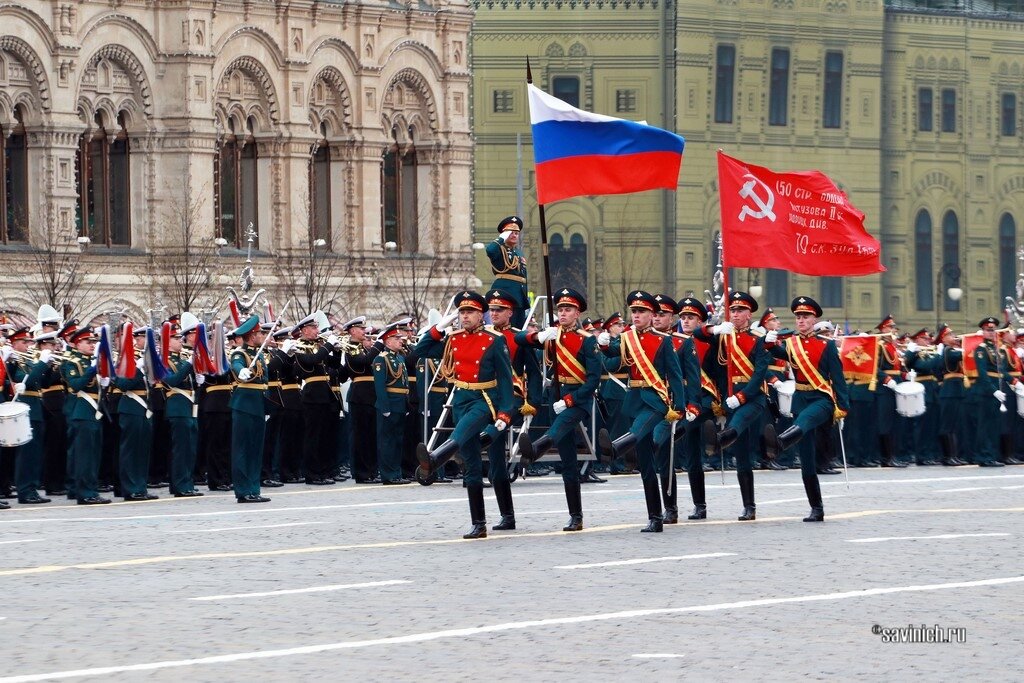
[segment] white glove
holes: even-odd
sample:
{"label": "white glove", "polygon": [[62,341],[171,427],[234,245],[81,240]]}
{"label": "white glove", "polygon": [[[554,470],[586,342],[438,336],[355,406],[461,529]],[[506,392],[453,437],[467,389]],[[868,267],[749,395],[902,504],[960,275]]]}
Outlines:
{"label": "white glove", "polygon": [[252,371],[248,368],[243,368],[238,374],[238,379],[243,382],[246,382],[252,378]]}
{"label": "white glove", "polygon": [[24,393],[26,389],[26,385],[25,382],[20,382],[16,384],[15,385],[15,392],[19,394]]}
{"label": "white glove", "polygon": [[913,353],[917,353],[920,349],[918,345],[912,341],[909,341],[906,346],[906,351]]}
{"label": "white glove", "polygon": [[1014,391],[1018,397],[1024,397],[1024,382],[1018,380],[1013,386]]}
{"label": "white glove", "polygon": [[385,412],[381,415],[385,418],[386,418],[390,417],[391,413],[389,412]]}
{"label": "white glove", "polygon": [[916,371],[912,370],[911,370],[906,373],[906,377],[907,381],[911,381],[912,382],[916,380],[917,375]]}
{"label": "white glove", "polygon": [[141,357],[137,359],[135,364],[138,372],[145,372],[145,359]]}
{"label": "white glove", "polygon": [[499,237],[503,242],[507,241],[510,236],[513,232],[511,230],[507,230],[500,233]]}
{"label": "white glove", "polygon": [[895,391],[897,386],[897,382],[890,378],[885,381],[884,386],[891,390]]}
{"label": "white glove", "polygon": [[845,427],[845,418],[839,420],[837,424],[840,431],[843,431]]}
{"label": "white glove", "polygon": [[90,367],[91,368],[96,368],[98,359],[95,357],[91,360]]}
{"label": "white glove", "polygon": [[40,352],[38,360],[43,363],[49,363],[52,357],[53,353],[51,349],[45,349]]}
{"label": "white glove", "polygon": [[777,330],[770,330],[765,334],[764,339],[764,343],[775,343],[778,338],[778,334]]}
{"label": "white glove", "polygon": [[827,320],[823,320],[816,323],[813,327],[813,332],[819,332],[827,330],[831,330],[833,326],[831,321]]}
{"label": "white glove", "polygon": [[196,374],[195,377],[195,384],[198,388],[198,386],[202,386],[205,382],[205,375],[201,374]]}
{"label": "white glove", "polygon": [[104,377],[100,376],[98,380],[100,386],[105,388],[106,387],[110,384],[110,378],[108,377]]}
{"label": "white glove", "polygon": [[941,343],[939,343],[936,347],[935,352],[936,350],[936,354],[940,356],[943,355],[945,346]]}
{"label": "white glove", "polygon": [[1001,403],[1004,403],[1006,399],[1006,393],[1000,390],[995,390],[992,395]]}
{"label": "white glove", "polygon": [[1019,358],[1024,359],[1024,348],[1017,348],[1015,349],[1014,349]]}
{"label": "white glove", "polygon": [[13,348],[9,345],[5,345],[0,348],[0,357],[5,363],[13,353]]}
{"label": "white glove", "polygon": [[559,331],[558,326],[550,326],[537,333],[537,341],[543,344],[555,339],[558,337]]}
{"label": "white glove", "polygon": [[287,355],[292,356],[296,353],[297,349],[297,342],[292,339],[287,339],[282,342],[280,347],[281,351]]}
{"label": "white glove", "polygon": [[453,313],[440,319],[434,327],[437,331],[443,335],[447,334],[449,330],[445,330],[458,318],[458,313]]}
{"label": "white glove", "polygon": [[735,330],[734,324],[730,321],[726,321],[712,327],[711,330],[713,334],[718,335],[732,334]]}
{"label": "white glove", "polygon": [[611,340],[611,335],[607,332],[602,332],[597,336],[597,341],[600,346],[604,347],[609,345]]}
{"label": "white glove", "polygon": [[507,429],[508,425],[504,420],[499,419],[495,421],[494,425],[498,432],[502,432]]}
{"label": "white glove", "polygon": [[[336,348],[340,345],[341,341],[337,335],[332,334],[327,337],[326,341],[327,345],[332,346],[330,347]],[[286,341],[291,341],[290,339]]]}
{"label": "white glove", "polygon": [[729,395],[726,400],[726,406],[734,410],[741,406],[740,401],[735,395]]}
{"label": "white glove", "polygon": [[699,414],[689,411],[685,411],[685,418],[687,422],[692,422],[696,420]]}
{"label": "white glove", "polygon": [[565,410],[567,406],[565,400],[558,400],[552,404],[552,408],[555,414],[559,414]]}
{"label": "white glove", "polygon": [[100,351],[100,344],[96,343],[94,347],[93,357],[94,359],[99,357]]}

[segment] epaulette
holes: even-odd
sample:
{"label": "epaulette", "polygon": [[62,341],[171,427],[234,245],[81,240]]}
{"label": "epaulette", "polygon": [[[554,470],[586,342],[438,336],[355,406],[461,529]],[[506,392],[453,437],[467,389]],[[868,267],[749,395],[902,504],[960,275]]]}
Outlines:
{"label": "epaulette", "polygon": [[669,333],[660,331],[654,328],[651,328],[650,332],[651,332],[657,335],[665,337],[668,337],[673,336]]}
{"label": "epaulette", "polygon": [[595,336],[590,332],[581,328],[577,328],[575,331],[576,333],[585,338],[591,337]]}
{"label": "epaulette", "polygon": [[766,330],[761,327],[756,328],[748,328],[746,331],[752,335],[759,338],[763,338],[766,334]]}

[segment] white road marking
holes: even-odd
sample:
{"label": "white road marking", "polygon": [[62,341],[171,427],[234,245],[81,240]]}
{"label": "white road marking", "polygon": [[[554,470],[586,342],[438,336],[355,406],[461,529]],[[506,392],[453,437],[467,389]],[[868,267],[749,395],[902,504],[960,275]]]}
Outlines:
{"label": "white road marking", "polygon": [[977,534],[944,534],[924,536],[883,537],[855,539],[846,539],[846,542],[855,543],[870,543],[890,541],[909,540],[951,539],[977,537],[1001,537],[1010,536],[1010,533],[981,533]]}
{"label": "white road marking", "polygon": [[313,521],[309,522],[300,522],[279,524],[231,527],[226,527],[202,529],[166,530],[167,533],[202,533],[259,529],[279,528],[288,527],[326,524],[326,521]]}
{"label": "white road marking", "polygon": [[[557,510],[522,512],[518,512],[516,516],[545,515],[550,515],[557,514],[568,515],[568,510],[564,508]],[[618,511],[617,509],[611,508],[602,509],[600,508],[587,508],[584,512],[588,514],[596,512],[601,512]]]}
{"label": "white road marking", "polygon": [[415,633],[407,635],[270,650],[254,651],[181,660],[170,660],[129,665],[112,666],[13,676],[0,678],[0,683],[26,683],[86,676],[98,676],[128,672],[157,670],[209,664],[216,664],[384,646],[426,642],[450,638],[460,639],[484,633],[495,633],[603,621],[625,620],[672,614],[715,612],[785,604],[843,600],[911,592],[931,591],[1024,583],[1024,575],[962,582],[862,589],[835,593],[749,600],[726,603],[624,611],[501,623],[483,626]]}
{"label": "white road marking", "polygon": [[30,538],[28,539],[22,539],[12,540],[0,541],[0,545],[11,544],[36,542],[46,540],[43,538]]}
{"label": "white road marking", "polygon": [[631,655],[633,658],[648,659],[671,658],[682,658],[686,656],[682,654],[658,653],[640,653]]}
{"label": "white road marking", "polygon": [[1015,490],[1024,489],[1024,486],[1004,486],[1000,487],[994,486],[992,487],[972,487],[958,488],[942,489],[934,491],[934,493],[965,492],[985,490]]}
{"label": "white road marking", "polygon": [[[758,506],[770,504],[777,504],[799,502],[807,502],[806,495],[805,497],[785,499],[762,501],[755,501]],[[822,496],[823,500],[833,499],[835,498],[844,497],[841,493],[840,495]]]}
{"label": "white road marking", "polygon": [[580,569],[604,567],[634,565],[658,562],[672,561],[692,559],[700,559],[730,556],[736,555],[736,553],[726,553],[715,553],[697,554],[678,556],[671,556],[655,558],[643,558],[595,563],[555,566],[554,569]]}
{"label": "white road marking", "polygon": [[206,596],[189,598],[190,601],[212,601],[243,598],[261,597],[335,591],[356,588],[366,588],[406,584],[413,583],[407,580],[388,580],[386,581],[358,583],[354,584],[332,585],[295,589],[289,589],[274,591]]}

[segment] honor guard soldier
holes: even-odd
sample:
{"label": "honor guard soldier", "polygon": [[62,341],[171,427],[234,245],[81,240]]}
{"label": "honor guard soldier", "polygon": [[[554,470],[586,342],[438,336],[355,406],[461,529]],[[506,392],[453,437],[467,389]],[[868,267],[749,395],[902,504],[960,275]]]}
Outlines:
{"label": "honor guard soldier", "polygon": [[1000,427],[1000,411],[1007,398],[1003,388],[1005,366],[1000,362],[1000,355],[996,344],[999,321],[992,316],[978,322],[984,340],[975,349],[973,355],[978,376],[972,385],[971,391],[974,395],[976,408],[976,428],[974,432],[974,463],[981,467],[1002,467],[1003,463],[999,460],[996,446]]}
{"label": "honor guard soldier", "polygon": [[576,443],[577,430],[589,422],[595,393],[599,385],[602,367],[602,356],[593,335],[577,327],[579,314],[586,311],[587,303],[582,294],[574,289],[564,288],[555,293],[553,300],[559,324],[537,332],[521,332],[516,336],[519,343],[545,349],[545,363],[551,366],[555,380],[551,385],[552,409],[556,416],[551,426],[538,440],[532,442],[526,429],[519,436],[519,447],[524,468],[542,455],[554,444],[557,448],[562,464],[562,477],[570,519],[562,531],[579,531],[583,529],[583,517]]}
{"label": "honor guard soldier", "polygon": [[318,311],[295,324],[299,337],[297,348],[294,354],[295,369],[302,386],[301,391],[304,423],[303,456],[303,467],[306,485],[335,485],[333,476],[336,468],[336,457],[339,426],[339,400],[332,388],[330,369],[340,365],[339,338],[331,334],[326,340],[320,338],[321,330],[319,320],[326,321],[326,315]]}
{"label": "honor guard soldier", "polygon": [[[513,383],[512,426],[522,425],[525,419],[536,414],[541,401],[542,377],[535,353],[525,346],[521,330],[511,324],[516,304],[512,294],[496,289],[488,292],[485,298],[492,320],[492,325],[489,330],[503,335],[508,348],[512,366]],[[515,519],[506,461],[507,439],[495,439],[488,449],[489,475],[502,518],[493,530],[515,530]],[[572,467],[576,469],[575,454]]]}
{"label": "honor guard soldier", "polygon": [[[22,504],[47,504],[51,499],[39,496],[38,488],[42,479],[44,428],[41,394],[43,377],[47,370],[52,351],[39,351],[37,359],[29,352],[30,336],[28,327],[21,327],[9,334],[8,339],[12,351],[7,360],[7,374],[20,400],[29,406],[29,418],[32,432],[30,440],[17,448],[14,477],[18,502]],[[52,339],[54,332],[44,333]]]}
{"label": "honor guard soldier", "polygon": [[519,246],[523,221],[520,217],[512,215],[500,220],[497,230],[500,234],[496,239],[486,245],[485,250],[491,265],[491,269],[495,278],[489,290],[501,290],[507,292],[512,298],[515,304],[514,311],[511,323],[513,327],[523,328],[530,305],[528,293],[526,261]]}
{"label": "honor guard soldier", "polygon": [[377,444],[378,452],[377,456],[382,485],[400,485],[412,482],[402,476],[401,462],[405,429],[405,416],[408,405],[409,384],[405,358],[402,352],[404,344],[401,328],[401,321],[386,325],[378,335],[378,341],[382,342],[385,348],[374,360],[372,365],[376,400]]}
{"label": "honor guard soldier", "polygon": [[907,464],[896,458],[896,435],[898,426],[895,395],[897,385],[904,380],[903,359],[895,340],[897,329],[894,318],[889,314],[875,328],[880,332],[877,382],[888,391],[877,391],[876,398],[878,439],[882,458],[882,467],[906,468]]}
{"label": "honor guard soldier", "polygon": [[102,416],[99,410],[99,389],[109,384],[109,378],[97,378],[95,350],[98,339],[91,328],[85,326],[68,335],[73,349],[62,366],[62,374],[68,389],[70,402],[68,435],[74,474],[74,494],[79,505],[107,504],[111,499],[99,497],[98,480],[102,442],[102,428],[99,422]]}
{"label": "honor guard soldier", "polygon": [[[166,393],[165,414],[171,438],[172,454],[170,473],[170,491],[176,497],[194,497],[204,495],[195,488],[193,478],[198,444],[196,392],[206,379],[203,375],[195,373],[191,359],[200,322],[194,314],[183,312],[178,325],[172,327],[169,348],[168,374],[163,381]],[[182,355],[183,345],[188,346],[188,356]]]}
{"label": "honor guard soldier", "polygon": [[727,450],[745,434],[749,437],[731,452],[736,459],[737,475],[743,506],[743,513],[738,517],[739,521],[753,521],[756,517],[752,455],[757,451],[757,435],[751,427],[759,423],[768,402],[763,388],[770,357],[764,347],[763,338],[750,331],[751,315],[759,309],[756,300],[746,292],[736,291],[731,294],[728,301],[730,320],[712,328],[704,328],[703,333],[712,332],[715,336],[715,344],[721,369],[719,391],[726,396],[724,404],[728,418],[725,427],[719,434],[710,420],[702,425],[706,451]]}
{"label": "honor guard soldier", "polygon": [[147,492],[147,483],[152,441],[152,413],[147,402],[148,392],[144,357],[147,331],[147,327],[133,328],[133,349],[122,348],[120,352],[133,354],[136,371],[133,378],[115,377],[112,381],[120,390],[118,413],[120,438],[119,465],[120,493],[125,501],[145,501],[159,498]]}
{"label": "honor guard soldier", "polygon": [[242,346],[236,348],[230,353],[229,362],[237,382],[232,392],[230,404],[232,412],[231,453],[232,477],[236,499],[240,503],[262,503],[271,500],[260,495],[260,480],[265,424],[264,394],[267,388],[268,372],[266,359],[260,348],[264,338],[258,315],[251,315],[234,332],[242,341]]}
{"label": "honor guard soldier", "polygon": [[797,334],[777,343],[777,334],[774,330],[766,333],[764,341],[772,355],[790,362],[795,375],[796,389],[793,401],[794,424],[781,433],[776,433],[773,424],[766,425],[764,433],[766,448],[774,458],[780,451],[801,443],[800,457],[803,483],[812,510],[804,522],[819,522],[824,520],[823,505],[817,471],[813,438],[803,438],[819,426],[842,420],[848,412],[848,393],[837,348],[833,341],[815,334],[814,326],[823,311],[818,303],[809,297],[798,297],[791,303],[791,309],[796,316]]}
{"label": "honor guard soldier", "polygon": [[[419,466],[417,477],[422,482],[428,482],[435,471],[458,452],[465,463],[465,480],[473,528],[463,537],[469,539],[486,538],[487,534],[482,474],[481,450],[497,439],[511,423],[512,393],[512,366],[504,335],[487,330],[483,325],[483,314],[486,304],[484,297],[475,291],[464,291],[454,298],[458,313],[444,317],[416,344],[415,353],[421,357],[442,357],[439,373],[451,381],[455,388],[452,403],[455,427],[450,437],[430,454],[423,443],[417,447]],[[462,328],[456,331],[448,327],[458,317]]]}
{"label": "honor guard soldier", "polygon": [[[771,421],[775,423],[777,432],[784,431],[792,422],[791,417],[783,416],[778,410],[778,384],[789,379],[789,365],[787,361],[775,358],[769,354],[769,364],[766,374],[766,383],[769,399],[769,410],[765,411],[765,421]],[[781,327],[780,321],[773,308],[768,307],[760,318],[758,325],[765,332],[773,330],[777,332]],[[771,470],[784,471],[792,464],[791,455],[788,459],[784,454],[780,454],[778,459],[764,457],[764,467]],[[763,433],[763,426],[758,430],[759,434]]]}
{"label": "honor guard soldier", "polygon": [[[603,411],[599,411],[598,429],[605,428],[613,439],[621,435],[628,426],[627,417],[620,411],[626,394],[628,379],[628,370],[621,365],[621,354],[610,355],[605,352],[611,344],[619,344],[618,339],[625,328],[625,323],[619,312],[614,312],[603,321],[596,335],[598,346],[601,353],[602,369],[601,383],[598,390],[599,406],[603,407]],[[618,458],[608,466],[609,474],[618,475],[636,473],[635,469],[628,468],[623,458]]]}
{"label": "honor guard soldier", "polygon": [[639,290],[630,294],[626,302],[630,310],[632,329],[621,335],[619,351],[630,372],[630,388],[622,409],[634,418],[629,431],[612,441],[606,431],[599,432],[598,439],[600,451],[606,459],[613,458],[628,447],[635,446],[643,484],[649,520],[642,532],[663,532],[661,499],[656,472],[651,434],[664,419],[670,422],[683,418],[686,398],[681,369],[670,339],[657,333],[652,326],[654,312],[658,307],[654,296],[647,292]]}
{"label": "honor guard soldier", "polygon": [[341,328],[349,337],[343,344],[345,356],[344,362],[352,381],[349,393],[352,470],[352,475],[357,484],[376,484],[381,482],[378,472],[376,434],[376,398],[373,383],[372,362],[383,349],[383,343],[370,343],[366,336],[366,316],[360,316],[345,323]]}

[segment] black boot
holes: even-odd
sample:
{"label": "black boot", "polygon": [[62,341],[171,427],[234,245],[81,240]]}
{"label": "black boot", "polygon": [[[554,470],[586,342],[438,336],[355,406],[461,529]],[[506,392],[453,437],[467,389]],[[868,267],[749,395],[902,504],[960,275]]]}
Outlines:
{"label": "black boot", "polygon": [[676,475],[674,471],[667,476],[661,476],[661,491],[663,498],[664,505],[663,524],[678,524],[677,492]]}
{"label": "black boot", "polygon": [[803,519],[804,522],[819,522],[824,521],[823,505],[820,488],[819,480],[815,477],[805,477],[803,481],[811,509],[809,516]]}
{"label": "black boot", "polygon": [[516,524],[510,483],[507,479],[493,482],[493,489],[498,505],[501,516],[500,522],[492,527],[492,530],[515,530]]}
{"label": "black boot", "polygon": [[663,532],[663,520],[661,510],[661,494],[659,488],[657,476],[643,482],[646,502],[649,519],[649,524],[640,532]]}
{"label": "black boot", "polygon": [[878,436],[882,457],[882,467],[901,468],[906,468],[908,464],[897,460],[895,456],[895,451],[894,438],[892,434]]}
{"label": "black boot", "polygon": [[471,531],[463,536],[464,539],[478,539],[487,537],[485,507],[482,484],[467,485],[467,491],[471,515],[472,525]]}
{"label": "black boot", "polygon": [[528,432],[525,429],[520,435],[518,440],[519,452],[521,457],[520,464],[524,467],[531,465],[542,456],[550,447],[552,443],[551,437],[545,434],[538,439],[535,443],[530,440]]}
{"label": "black boot", "polygon": [[774,425],[768,423],[764,429],[763,433],[766,451],[769,457],[773,459],[777,457],[779,453],[793,446],[800,441],[804,433],[802,428],[796,425],[792,425],[780,434],[777,434]]}
{"label": "black boot", "polygon": [[415,475],[418,482],[423,485],[431,485],[434,481],[434,474],[447,462],[458,453],[459,446],[453,439],[447,439],[431,453],[427,449],[426,443],[418,443],[416,450],[418,465]]}
{"label": "black boot", "polygon": [[611,440],[607,430],[601,429],[598,433],[598,451],[602,461],[607,463],[624,454],[626,450],[634,447],[637,440],[635,435],[630,432],[627,432],[613,441]]}
{"label": "black boot", "polygon": [[718,431],[714,420],[708,419],[703,424],[701,428],[702,439],[704,444],[705,455],[712,456],[718,451]]}
{"label": "black boot", "polygon": [[941,463],[946,466],[955,466],[958,464],[952,446],[951,434],[939,434],[938,436],[940,448],[942,454]]}
{"label": "black boot", "polygon": [[754,477],[752,471],[737,471],[737,477],[740,488],[743,507],[743,513],[738,517],[738,521],[754,521],[756,518],[756,507],[754,501]]}
{"label": "black boot", "polygon": [[694,505],[694,510],[688,517],[689,520],[693,520],[706,519],[705,477],[703,471],[697,471],[695,472],[688,472],[688,478],[691,491],[691,495]]}
{"label": "black boot", "polygon": [[948,435],[950,442],[954,465],[963,466],[970,464],[967,461],[960,457],[960,452],[957,433],[953,432]]}
{"label": "black boot", "polygon": [[570,518],[567,524],[562,530],[566,532],[579,531],[583,530],[583,521],[580,485],[577,481],[573,483],[565,483],[564,486],[568,510],[570,514]]}

